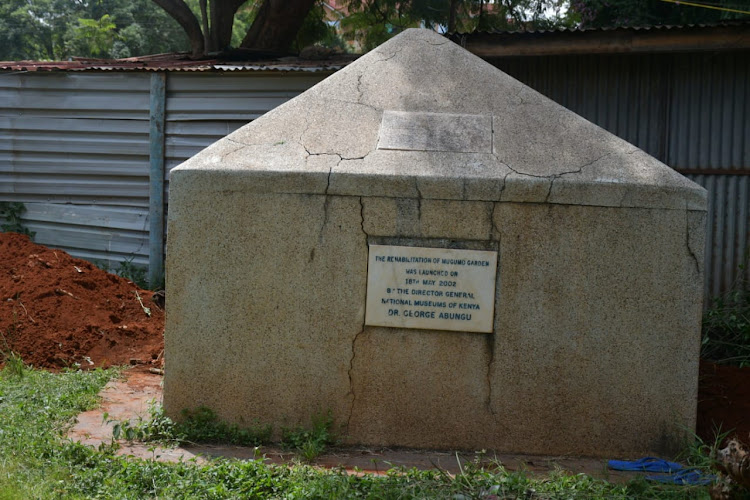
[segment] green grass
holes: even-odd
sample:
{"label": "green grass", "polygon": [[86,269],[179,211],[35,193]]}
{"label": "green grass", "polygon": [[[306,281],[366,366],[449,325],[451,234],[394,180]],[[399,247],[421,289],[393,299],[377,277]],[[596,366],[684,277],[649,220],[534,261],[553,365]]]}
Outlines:
{"label": "green grass", "polygon": [[295,450],[304,461],[310,462],[326,451],[329,446],[335,444],[335,438],[332,432],[333,422],[332,412],[329,412],[325,414],[313,415],[312,420],[312,425],[310,429],[302,427],[292,428],[282,428],[282,444],[285,448]]}
{"label": "green grass", "polygon": [[[370,475],[354,476],[339,470],[322,470],[305,465],[283,466],[267,465],[258,460],[241,461],[220,459],[201,465],[191,462],[167,463],[116,456],[112,445],[96,450],[64,439],[65,431],[76,414],[95,405],[97,393],[109,379],[116,375],[115,371],[71,371],[55,374],[23,368],[19,374],[17,368],[0,371],[0,499],[53,498],[180,498],[281,498],[285,499],[330,498],[398,499],[427,498],[459,500],[474,499],[555,499],[708,498],[707,487],[662,487],[639,479],[626,485],[616,485],[584,475],[574,475],[558,471],[545,478],[531,476],[523,472],[508,472],[497,463],[489,469],[479,466],[479,462],[465,465],[462,472],[454,477],[438,470],[426,471],[395,469],[383,477]],[[306,438],[304,432],[295,431],[301,445],[310,437],[321,436],[321,429],[330,429],[327,419],[323,417]]]}

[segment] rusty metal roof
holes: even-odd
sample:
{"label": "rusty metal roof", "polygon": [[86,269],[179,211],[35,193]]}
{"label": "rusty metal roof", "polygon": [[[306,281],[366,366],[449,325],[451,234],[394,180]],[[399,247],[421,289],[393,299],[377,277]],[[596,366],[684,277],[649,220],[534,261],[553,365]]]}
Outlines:
{"label": "rusty metal roof", "polygon": [[446,35],[452,40],[482,58],[575,54],[642,53],[673,52],[697,52],[734,50],[750,48],[750,20],[695,25],[673,26],[669,25],[644,27],[582,28],[564,28],[552,30],[528,31],[490,31],[466,33],[455,33]]}
{"label": "rusty metal roof", "polygon": [[449,37],[467,35],[482,35],[489,34],[515,36],[533,34],[558,33],[576,33],[599,32],[625,31],[642,32],[648,31],[689,30],[722,27],[750,27],[750,17],[746,20],[731,20],[709,23],[678,25],[627,26],[599,27],[563,27],[551,29],[529,30],[487,30],[467,32],[450,32],[445,35]]}
{"label": "rusty metal roof", "polygon": [[295,57],[286,57],[277,59],[242,62],[236,62],[216,59],[206,60],[192,60],[184,54],[163,54],[117,59],[76,58],[66,61],[0,61],[0,70],[39,72],[50,71],[163,71],[200,72],[267,71],[290,72],[331,72],[342,68],[354,60],[357,56],[341,55],[322,60],[308,60]]}

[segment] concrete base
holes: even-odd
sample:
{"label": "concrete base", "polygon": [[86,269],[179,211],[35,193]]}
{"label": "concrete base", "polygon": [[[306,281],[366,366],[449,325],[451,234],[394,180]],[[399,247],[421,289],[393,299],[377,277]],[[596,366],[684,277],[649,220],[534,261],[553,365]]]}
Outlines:
{"label": "concrete base", "polygon": [[[702,247],[696,240],[702,229],[704,212],[504,203],[454,203],[423,201],[419,210],[410,210],[416,200],[331,196],[196,192],[179,183],[176,192],[190,192],[189,199],[175,198],[170,215],[165,403],[169,415],[204,404],[214,409],[222,419],[240,423],[255,419],[281,426],[308,424],[312,414],[331,410],[345,442],[377,445],[498,450],[514,452],[603,456],[674,450],[685,431],[695,425],[701,294]],[[422,246],[467,245],[496,246],[499,256],[494,335],[363,327],[368,243],[381,243],[384,238]],[[203,206],[200,219],[183,207]],[[190,240],[182,235],[211,235]],[[470,222],[455,226],[453,218]]]}

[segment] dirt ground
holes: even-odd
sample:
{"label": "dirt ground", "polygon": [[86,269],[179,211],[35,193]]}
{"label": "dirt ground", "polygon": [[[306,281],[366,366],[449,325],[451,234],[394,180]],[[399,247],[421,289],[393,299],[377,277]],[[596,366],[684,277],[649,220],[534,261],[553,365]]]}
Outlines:
{"label": "dirt ground", "polygon": [[[74,258],[64,252],[35,244],[25,236],[0,232],[0,351],[14,350],[26,363],[39,368],[55,370],[78,365],[84,369],[117,365],[138,365],[145,374],[149,367],[163,366],[163,348],[164,310],[154,301],[152,292],[140,289],[129,280],[104,272],[86,261]],[[750,445],[750,368],[743,369],[702,362],[700,368],[697,434],[707,442],[713,442],[716,429],[730,430],[746,443]],[[143,397],[141,389],[124,388],[126,400],[128,391],[137,399]],[[151,380],[158,380],[158,376],[151,376]]]}
{"label": "dirt ground", "polygon": [[46,369],[58,369],[80,365],[82,369],[142,363],[159,363],[163,347],[164,311],[152,301],[153,292],[140,289],[130,281],[99,269],[89,262],[74,258],[64,252],[32,243],[26,236],[12,233],[0,233],[0,334],[0,350],[11,350],[17,352],[27,364]]}

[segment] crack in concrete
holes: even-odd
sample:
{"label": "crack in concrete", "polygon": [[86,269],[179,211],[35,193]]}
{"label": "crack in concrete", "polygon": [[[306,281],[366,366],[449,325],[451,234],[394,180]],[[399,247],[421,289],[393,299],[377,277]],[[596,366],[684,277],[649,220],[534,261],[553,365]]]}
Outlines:
{"label": "crack in concrete", "polygon": [[492,384],[491,373],[494,361],[494,347],[495,333],[487,335],[487,340],[489,351],[489,359],[487,365],[486,375],[487,393],[487,397],[485,402],[488,410],[493,417],[496,415],[496,414],[492,406]]}
{"label": "crack in concrete", "polygon": [[404,50],[404,47],[400,47],[399,49],[394,52],[389,56],[379,60],[375,61],[376,63],[380,62],[384,62],[394,58],[397,55]]}
{"label": "crack in concrete", "polygon": [[234,143],[238,145],[236,148],[222,154],[220,158],[220,162],[224,162],[228,156],[233,154],[242,149],[249,146],[255,146],[253,143],[253,145],[241,143],[237,141],[231,140],[233,139],[228,139],[228,141]]}
{"label": "crack in concrete", "polygon": [[553,185],[556,178],[557,177],[552,177],[550,180],[549,188],[546,196],[545,197],[544,203],[549,203],[550,198],[552,193]]}
{"label": "crack in concrete", "polygon": [[503,178],[502,183],[498,197],[497,201],[501,201],[502,200],[502,196],[506,188],[507,184],[507,178],[510,174],[510,172],[507,172]]}
{"label": "crack in concrete", "polygon": [[494,122],[494,115],[490,115],[491,135],[491,154],[497,159],[498,159],[496,154],[495,153],[495,144],[494,137],[495,133]]}
{"label": "crack in concrete", "polygon": [[347,99],[331,98],[329,96],[328,100],[336,102],[340,102],[355,105],[363,106],[372,110],[376,112],[380,113],[382,110],[372,105],[362,102],[346,100]]}
{"label": "crack in concrete", "polygon": [[605,158],[614,154],[614,152],[606,153],[587,163],[573,170],[566,171],[548,175],[540,175],[523,172],[515,169],[508,163],[502,160],[498,155],[493,152],[493,156],[502,164],[509,168],[514,173],[524,176],[545,179],[556,179],[566,175],[580,173],[586,168],[596,163]]}
{"label": "crack in concrete", "polygon": [[356,394],[354,390],[353,378],[352,374],[354,367],[354,363],[356,356],[356,343],[360,336],[364,331],[365,327],[363,318],[362,329],[356,334],[352,340],[351,347],[351,356],[349,364],[349,368],[347,373],[349,381],[349,395],[351,395],[351,401],[346,426],[347,432],[349,432],[355,404],[356,400]]}
{"label": "crack in concrete", "polygon": [[364,96],[363,91],[361,87],[362,83],[362,78],[364,77],[364,73],[360,73],[357,77],[357,83],[356,88],[358,96],[357,99],[357,104],[362,104],[362,100]]}
{"label": "crack in concrete", "polygon": [[362,196],[359,197],[360,211],[360,221],[361,229],[363,233],[365,236],[365,244],[369,238],[369,236],[365,229],[364,205]]}
{"label": "crack in concrete", "polygon": [[[349,383],[349,395],[351,395],[351,399],[346,426],[347,432],[350,432],[350,425],[354,410],[356,399],[356,393],[354,389],[353,376],[354,364],[356,356],[356,343],[362,333],[363,335],[365,328],[365,318],[363,315],[361,328],[351,341],[351,355],[349,363],[349,367],[347,372]],[[358,197],[360,208],[360,226],[365,238],[365,246],[367,244],[369,237],[365,229],[365,222],[363,197]],[[369,262],[365,259],[365,276],[367,275]]]}
{"label": "crack in concrete", "polygon": [[417,177],[414,178],[415,182],[415,188],[417,192],[417,201],[418,219],[421,223],[422,213],[422,202],[423,196],[421,191],[419,187],[419,181]]}
{"label": "crack in concrete", "polygon": [[340,161],[334,166],[330,168],[327,177],[327,182],[324,194],[326,196],[328,196],[329,188],[330,188],[331,176],[334,167],[339,165]]}
{"label": "crack in concrete", "polygon": [[495,223],[495,213],[497,202],[490,202],[489,213],[489,232],[488,241],[494,241],[494,230],[496,230]]}
{"label": "crack in concrete", "polygon": [[[319,244],[322,242],[324,230],[329,221],[330,216],[329,212],[330,202],[331,197],[324,193],[324,198],[323,207],[324,215],[323,222],[321,226],[319,231],[318,240]],[[330,171],[329,176],[330,178]]]}
{"label": "crack in concrete", "polygon": [[701,271],[700,263],[696,254],[692,248],[690,242],[690,212],[686,210],[686,245],[688,252],[690,256],[693,260],[695,264],[697,274],[700,275]]}

